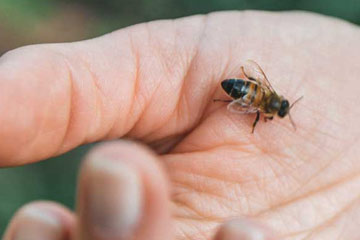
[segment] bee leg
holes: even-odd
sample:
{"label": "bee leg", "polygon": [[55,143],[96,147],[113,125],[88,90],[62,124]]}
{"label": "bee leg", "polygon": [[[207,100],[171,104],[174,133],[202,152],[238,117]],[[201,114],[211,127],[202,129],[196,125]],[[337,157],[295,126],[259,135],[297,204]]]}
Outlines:
{"label": "bee leg", "polygon": [[269,117],[266,117],[265,115],[264,120],[266,123],[267,121],[268,120],[273,120],[273,116]]}
{"label": "bee leg", "polygon": [[234,100],[229,100],[217,99],[213,99],[214,102],[231,102]]}
{"label": "bee leg", "polygon": [[256,125],[259,120],[260,116],[260,112],[258,111],[255,113],[257,114],[254,122],[252,128],[252,133],[254,133],[254,130]]}

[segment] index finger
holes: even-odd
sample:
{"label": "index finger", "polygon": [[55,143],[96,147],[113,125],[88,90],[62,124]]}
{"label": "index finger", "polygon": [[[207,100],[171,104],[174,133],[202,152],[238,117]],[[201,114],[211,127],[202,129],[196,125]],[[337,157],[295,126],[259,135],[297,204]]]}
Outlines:
{"label": "index finger", "polygon": [[[51,44],[24,47],[5,54],[0,61],[0,166],[18,165],[35,161],[63,153],[81,144],[105,139],[118,138],[125,135],[143,140],[147,142],[182,133],[196,122],[205,106],[205,101],[198,100],[210,97],[208,90],[201,85],[191,87],[197,94],[183,95],[189,85],[184,85],[184,80],[192,77],[193,60],[198,52],[197,46],[204,26],[204,15],[175,21],[160,21],[128,28],[91,40],[73,43]],[[188,101],[193,103],[191,112],[195,110],[198,114],[188,115]],[[209,79],[204,75],[201,79],[209,84]],[[174,118],[178,122],[174,125]]]}

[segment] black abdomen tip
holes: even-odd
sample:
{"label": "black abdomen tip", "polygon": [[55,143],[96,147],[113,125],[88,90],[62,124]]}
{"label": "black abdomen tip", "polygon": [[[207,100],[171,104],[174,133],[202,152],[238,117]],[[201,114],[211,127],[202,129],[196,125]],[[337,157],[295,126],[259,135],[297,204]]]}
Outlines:
{"label": "black abdomen tip", "polygon": [[223,80],[221,83],[222,88],[223,88],[226,93],[230,93],[232,91],[235,81],[235,79],[225,79],[227,80]]}

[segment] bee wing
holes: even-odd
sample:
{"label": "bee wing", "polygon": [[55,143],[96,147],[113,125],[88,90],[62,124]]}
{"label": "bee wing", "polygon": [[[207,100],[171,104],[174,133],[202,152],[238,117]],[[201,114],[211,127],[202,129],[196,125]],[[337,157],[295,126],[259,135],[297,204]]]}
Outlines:
{"label": "bee wing", "polygon": [[237,113],[244,114],[254,113],[258,111],[258,108],[256,108],[245,103],[243,99],[240,98],[240,99],[233,100],[232,102],[227,105],[227,109],[231,112]]}
{"label": "bee wing", "polygon": [[267,87],[270,91],[275,92],[264,72],[261,68],[255,61],[251,60],[247,60],[244,65],[243,70],[244,75],[251,80],[255,80],[257,82],[262,86],[263,86]]}

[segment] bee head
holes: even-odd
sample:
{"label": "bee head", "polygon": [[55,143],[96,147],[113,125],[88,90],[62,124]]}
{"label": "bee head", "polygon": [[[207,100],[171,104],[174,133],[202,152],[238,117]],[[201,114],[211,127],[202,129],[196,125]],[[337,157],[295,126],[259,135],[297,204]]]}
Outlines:
{"label": "bee head", "polygon": [[281,102],[279,111],[278,112],[278,116],[282,118],[286,116],[288,114],[290,107],[288,100],[284,99]]}

